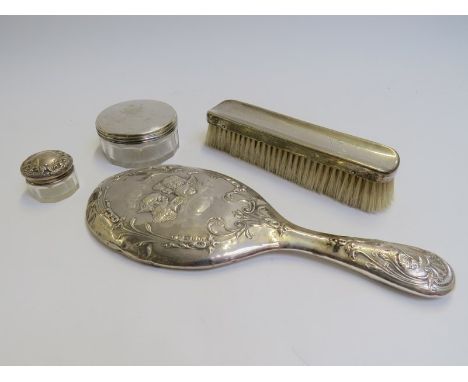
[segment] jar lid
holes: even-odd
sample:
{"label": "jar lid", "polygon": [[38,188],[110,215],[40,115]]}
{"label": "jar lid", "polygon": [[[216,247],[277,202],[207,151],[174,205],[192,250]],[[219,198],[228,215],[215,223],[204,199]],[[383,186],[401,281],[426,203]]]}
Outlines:
{"label": "jar lid", "polygon": [[105,140],[117,143],[131,144],[136,143],[142,143],[146,141],[159,139],[175,130],[177,123],[177,115],[175,110],[169,105],[163,102],[152,100],[132,100],[113,105],[102,111],[98,116],[96,120],[96,127],[98,135]]}
{"label": "jar lid", "polygon": [[71,156],[64,152],[59,150],[46,150],[33,154],[23,161],[20,170],[28,183],[36,185],[44,185],[54,183],[68,176],[73,170],[73,160]]}

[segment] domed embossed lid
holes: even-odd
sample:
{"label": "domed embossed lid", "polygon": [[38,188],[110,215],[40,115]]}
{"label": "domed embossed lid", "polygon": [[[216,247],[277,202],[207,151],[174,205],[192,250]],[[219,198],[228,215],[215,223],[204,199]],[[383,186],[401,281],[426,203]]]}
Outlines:
{"label": "domed embossed lid", "polygon": [[111,142],[129,144],[136,143],[140,143],[161,138],[172,132],[176,128],[177,122],[177,116],[176,112],[171,106],[166,103],[154,100],[131,100],[110,106],[101,112],[96,119],[96,127],[98,135],[102,138]]}
{"label": "domed embossed lid", "polygon": [[59,150],[46,150],[34,154],[28,157],[22,164],[20,169],[22,174],[28,183],[38,185],[44,185],[56,182],[68,176],[73,170],[73,158],[68,154]]}

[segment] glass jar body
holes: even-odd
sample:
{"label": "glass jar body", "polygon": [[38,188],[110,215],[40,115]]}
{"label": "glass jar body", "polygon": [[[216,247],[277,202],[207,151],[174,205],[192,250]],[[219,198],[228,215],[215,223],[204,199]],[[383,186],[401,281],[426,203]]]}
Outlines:
{"label": "glass jar body", "polygon": [[104,154],[109,161],[116,165],[128,168],[136,168],[160,164],[172,156],[173,156],[179,145],[177,128],[173,132],[161,138],[138,143],[117,143],[106,140],[100,136],[101,146]]}
{"label": "glass jar body", "polygon": [[40,185],[32,184],[27,182],[27,187],[28,191],[32,197],[41,202],[46,203],[52,203],[60,201],[70,196],[79,188],[79,184],[77,176],[74,169],[70,174],[63,179],[50,184]]}

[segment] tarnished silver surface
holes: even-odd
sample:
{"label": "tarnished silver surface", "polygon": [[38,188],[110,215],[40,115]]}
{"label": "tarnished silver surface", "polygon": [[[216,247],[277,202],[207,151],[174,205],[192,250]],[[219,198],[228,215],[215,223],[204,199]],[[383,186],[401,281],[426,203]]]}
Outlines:
{"label": "tarnished silver surface", "polygon": [[130,100],[110,106],[101,112],[96,119],[96,127],[98,135],[102,138],[110,142],[125,144],[132,144],[145,142],[151,140],[159,139],[174,131],[177,125],[177,115],[175,110],[168,104],[160,101],[152,100]]}
{"label": "tarnished silver surface", "polygon": [[186,269],[209,268],[232,263],[265,252],[278,249],[298,250],[322,257],[352,268],[380,281],[409,292],[425,296],[441,296],[452,290],[454,286],[454,275],[450,266],[434,253],[414,247],[382,241],[332,235],[305,229],[291,223],[278,214],[259,194],[240,182],[225,175],[212,171],[181,166],[160,166],[126,171],[107,179],[98,186],[89,199],[86,213],[87,223],[92,233],[106,245],[137,261],[157,266]]}
{"label": "tarnished silver surface", "polygon": [[73,170],[73,158],[68,154],[59,150],[46,150],[34,154],[25,159],[21,165],[20,170],[28,183],[36,185],[47,185],[58,181],[69,175]]}
{"label": "tarnished silver surface", "polygon": [[208,111],[207,116],[209,124],[219,127],[268,144],[311,159],[316,162],[324,164],[373,181],[386,182],[393,179],[400,162],[399,155],[394,149],[384,145],[310,123],[236,100],[225,100]]}

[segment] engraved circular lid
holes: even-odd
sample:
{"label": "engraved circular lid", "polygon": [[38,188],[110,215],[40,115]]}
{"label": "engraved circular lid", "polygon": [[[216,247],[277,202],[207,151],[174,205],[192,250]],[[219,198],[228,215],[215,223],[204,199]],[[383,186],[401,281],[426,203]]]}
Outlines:
{"label": "engraved circular lid", "polygon": [[176,128],[177,122],[177,115],[175,110],[169,105],[163,102],[152,100],[132,100],[113,105],[107,108],[100,113],[96,120],[96,128],[99,136],[108,141],[119,143],[141,143],[150,140],[158,139],[172,132]]}
{"label": "engraved circular lid", "polygon": [[22,174],[28,183],[38,185],[44,185],[56,182],[68,176],[73,170],[73,160],[71,156],[64,152],[59,150],[46,150],[34,154],[28,157],[22,164],[20,168]]}

